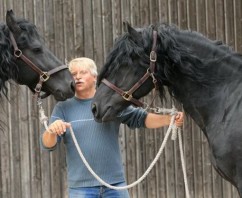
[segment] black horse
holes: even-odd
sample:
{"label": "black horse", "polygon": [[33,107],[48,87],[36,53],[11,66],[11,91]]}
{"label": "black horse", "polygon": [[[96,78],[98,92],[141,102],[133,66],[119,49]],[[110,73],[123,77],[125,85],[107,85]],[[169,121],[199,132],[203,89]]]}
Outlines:
{"label": "black horse", "polygon": [[[149,93],[154,87],[154,79],[156,79],[161,98],[164,96],[164,85],[168,88],[170,94],[179,102],[183,105],[185,112],[189,114],[202,130],[206,136],[208,140],[212,154],[212,162],[217,171],[237,188],[242,198],[242,96],[241,92],[242,88],[242,58],[240,54],[233,52],[230,48],[218,41],[212,41],[206,38],[202,35],[196,32],[184,30],[180,30],[176,27],[165,24],[138,29],[134,29],[127,24],[128,31],[116,41],[112,50],[108,56],[107,61],[99,74],[98,81],[99,86],[95,95],[92,107],[93,113],[97,121],[106,121],[111,120],[123,109],[131,104],[130,97],[138,99]],[[115,85],[120,90],[128,90],[147,73],[149,74],[146,81],[130,95],[121,97],[120,92],[118,93],[109,87]],[[154,38],[153,33],[155,29],[157,32],[157,40],[156,45],[152,48],[158,53],[156,58],[155,53],[150,55]],[[150,60],[154,61],[157,59],[153,78],[151,69],[149,69]]]}
{"label": "black horse", "polygon": [[7,89],[6,82],[10,79],[14,79],[17,83],[27,85],[31,90],[39,95],[40,90],[44,93],[43,97],[53,93],[56,100],[64,100],[73,96],[74,94],[74,81],[66,66],[62,64],[60,60],[47,49],[37,31],[36,26],[24,19],[15,19],[13,11],[11,10],[6,13],[6,24],[0,23],[0,89],[1,95],[7,95]]}

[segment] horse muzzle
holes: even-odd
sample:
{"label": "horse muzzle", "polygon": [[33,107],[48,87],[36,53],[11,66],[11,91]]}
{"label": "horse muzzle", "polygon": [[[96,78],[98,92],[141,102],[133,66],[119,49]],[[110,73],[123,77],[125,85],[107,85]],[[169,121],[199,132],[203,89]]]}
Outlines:
{"label": "horse muzzle", "polygon": [[59,88],[55,90],[52,92],[51,92],[54,97],[57,101],[63,101],[74,96],[75,94],[75,85],[74,81],[72,81],[68,84],[70,85],[66,88]]}

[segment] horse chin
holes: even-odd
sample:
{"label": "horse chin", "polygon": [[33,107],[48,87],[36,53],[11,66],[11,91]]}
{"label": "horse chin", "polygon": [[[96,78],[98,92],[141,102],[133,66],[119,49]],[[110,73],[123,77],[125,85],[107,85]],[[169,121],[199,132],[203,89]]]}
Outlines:
{"label": "horse chin", "polygon": [[95,120],[98,122],[107,122],[112,121],[117,117],[118,111],[117,111],[110,107],[111,108],[106,109],[108,110],[102,115],[104,116],[99,117],[95,117]]}
{"label": "horse chin", "polygon": [[71,93],[67,95],[62,93],[63,92],[56,92],[58,93],[54,93],[53,95],[55,99],[55,100],[60,101],[64,101],[68,99],[69,98],[73,97],[74,96],[74,92],[73,94]]}
{"label": "horse chin", "polygon": [[55,100],[60,101],[64,101],[68,98],[62,96],[58,96],[54,95]]}

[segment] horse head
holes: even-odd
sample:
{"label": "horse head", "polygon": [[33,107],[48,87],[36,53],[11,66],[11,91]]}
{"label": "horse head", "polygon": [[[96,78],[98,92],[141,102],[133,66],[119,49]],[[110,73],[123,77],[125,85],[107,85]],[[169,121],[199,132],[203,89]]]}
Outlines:
{"label": "horse head", "polygon": [[[178,101],[189,106],[188,100],[183,99],[187,97],[187,90],[189,90],[190,98],[196,102],[205,103],[199,94],[203,93],[207,96],[207,86],[213,86],[212,84],[219,86],[219,82],[224,82],[226,72],[218,73],[221,69],[218,65],[226,55],[230,53],[229,48],[219,42],[215,42],[208,39],[199,33],[185,30],[183,31],[172,25],[163,24],[156,26],[149,26],[144,28],[134,29],[127,23],[125,23],[127,31],[117,39],[111,51],[107,56],[107,60],[100,72],[97,83],[98,87],[93,101],[92,108],[93,114],[97,121],[106,121],[114,119],[117,114],[130,104],[139,102],[133,102],[131,98],[139,99],[149,93],[154,87],[153,80],[157,81],[160,97],[164,96],[164,87],[167,87],[170,94]],[[152,62],[152,55],[155,50],[155,55],[156,65],[153,72],[150,71],[150,62]],[[138,81],[139,87],[130,94],[129,92]],[[143,76],[149,74],[147,79],[143,81]],[[158,32],[156,38],[154,38],[154,32]]]}
{"label": "horse head", "polygon": [[55,56],[50,51],[44,44],[34,25],[28,21],[23,19],[16,19],[12,10],[9,10],[6,15],[6,25],[0,25],[0,47],[1,51],[0,60],[1,64],[0,77],[0,89],[6,96],[7,89],[5,83],[8,79],[14,79],[17,83],[27,85],[33,92],[42,90],[46,95],[53,94],[56,100],[64,100],[74,95],[74,81],[66,66],[64,66],[60,60]]}
{"label": "horse head", "polygon": [[[151,45],[145,41],[142,37],[147,36],[152,37],[152,30],[148,34],[150,35],[142,35],[142,31],[136,30],[129,25],[128,23],[124,23],[126,28],[127,32],[118,38],[115,43],[111,52],[108,54],[106,63],[102,68],[98,77],[97,83],[98,87],[97,91],[96,91],[92,105],[92,109],[94,116],[97,121],[108,121],[114,119],[117,114],[126,107],[132,103],[128,98],[124,99],[121,95],[103,83],[103,78],[120,89],[126,91],[130,90],[135,83],[138,82],[147,71],[149,67],[150,59],[150,55]],[[154,86],[153,82],[152,77],[148,77],[141,86],[135,90],[132,94],[132,98],[138,99],[146,95],[151,91]]]}

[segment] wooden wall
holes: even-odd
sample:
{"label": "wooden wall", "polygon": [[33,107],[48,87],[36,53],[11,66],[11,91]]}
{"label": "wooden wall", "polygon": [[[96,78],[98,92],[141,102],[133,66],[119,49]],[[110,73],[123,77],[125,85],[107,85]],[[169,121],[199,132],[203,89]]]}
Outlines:
{"label": "wooden wall", "polygon": [[[37,26],[47,45],[62,61],[69,60],[75,57],[85,56],[94,59],[100,69],[105,60],[107,54],[112,46],[114,39],[123,32],[122,21],[128,21],[133,25],[139,27],[153,23],[162,22],[173,23],[184,29],[191,29],[201,32],[211,39],[220,39],[232,47],[238,52],[242,52],[242,0],[236,0],[0,0],[0,21],[5,21],[6,9],[13,9],[16,16],[23,17],[30,20]],[[12,82],[8,84],[9,90],[9,101],[3,100],[0,106],[0,131],[0,198],[63,198],[67,196],[65,153],[63,145],[56,151],[50,154],[40,149],[39,140],[40,127],[36,104],[32,99],[32,95],[25,86],[18,86]],[[211,166],[207,141],[203,134],[190,118],[186,117],[183,133],[186,166],[188,175],[188,181],[190,192],[192,198],[238,198],[237,191],[227,182],[220,177]],[[136,187],[129,190],[132,198],[185,198],[184,185],[177,142],[169,140],[162,156],[145,181]],[[132,182],[142,175],[155,156],[161,144],[165,133],[165,129],[153,130],[144,129],[131,131],[125,126],[121,126],[120,142],[128,183]],[[43,102],[48,116],[50,114],[55,103],[54,98],[50,97]],[[172,100],[162,101],[163,107],[172,107]],[[147,96],[144,100],[151,100]]]}

